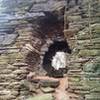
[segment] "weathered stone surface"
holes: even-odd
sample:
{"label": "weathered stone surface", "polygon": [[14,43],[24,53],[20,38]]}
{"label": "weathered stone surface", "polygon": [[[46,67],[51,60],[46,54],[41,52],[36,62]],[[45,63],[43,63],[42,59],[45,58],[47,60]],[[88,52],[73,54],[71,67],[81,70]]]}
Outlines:
{"label": "weathered stone surface", "polygon": [[29,91],[26,89],[20,91],[20,95],[24,95],[28,96],[29,95]]}
{"label": "weathered stone surface", "polygon": [[75,16],[68,16],[68,20],[71,22],[76,21],[76,22],[81,20],[81,16],[77,16],[79,15]]}
{"label": "weathered stone surface", "polygon": [[22,74],[27,74],[29,73],[25,70],[19,70],[21,69],[17,70],[16,70],[11,73],[19,75]]}
{"label": "weathered stone surface", "polygon": [[[78,32],[78,36],[76,37],[80,40],[83,40],[90,39],[89,30],[89,28],[87,28],[83,29],[83,30]],[[92,35],[91,36],[92,38],[96,38],[100,37],[100,33],[99,35],[100,31],[100,28],[99,30],[100,24],[93,24],[92,26],[91,24],[91,29]]]}
{"label": "weathered stone surface", "polygon": [[[9,45],[12,44],[15,40],[17,38],[18,34],[9,34],[4,36],[4,37],[1,38],[1,41],[3,41],[0,43],[0,45]],[[3,39],[2,39],[3,38]]]}
{"label": "weathered stone surface", "polygon": [[40,81],[40,85],[44,87],[50,87],[48,86],[53,87],[57,87],[59,85],[59,81],[54,81],[50,80],[52,81],[48,80],[47,81],[43,80],[45,81]]}
{"label": "weathered stone surface", "polygon": [[18,69],[12,65],[8,64],[6,65],[5,65],[8,70],[11,69],[12,71]]}
{"label": "weathered stone surface", "polygon": [[96,93],[100,93],[100,86],[98,86],[90,90],[92,94],[94,91]]}
{"label": "weathered stone surface", "polygon": [[82,49],[90,49],[88,50],[92,49],[96,49],[99,50],[100,48],[100,44],[84,44],[80,46],[77,48]]}
{"label": "weathered stone surface", "polygon": [[42,86],[41,90],[45,93],[51,93],[55,91],[55,89],[50,87],[45,87],[43,88]]}
{"label": "weathered stone surface", "polygon": [[80,56],[100,56],[100,50],[80,50],[79,55]]}
{"label": "weathered stone surface", "polygon": [[89,94],[91,95],[87,95],[85,96],[86,100],[99,100],[100,99],[100,95],[98,94]]}
{"label": "weathered stone surface", "polygon": [[0,72],[0,74],[9,74],[13,71],[11,70],[6,69],[2,70],[2,72]]}
{"label": "weathered stone surface", "polygon": [[53,94],[43,94],[45,95],[40,95],[35,97],[31,97],[28,99],[26,100],[54,100],[53,96],[51,95]]}
{"label": "weathered stone surface", "polygon": [[30,82],[26,80],[22,80],[21,83],[22,86],[26,87],[29,91],[34,92],[36,92],[36,88],[35,85]]}
{"label": "weathered stone surface", "polygon": [[86,64],[88,65],[84,67],[84,71],[89,72],[93,72],[94,71],[93,68],[94,67],[93,63],[89,63],[91,64]]}
{"label": "weathered stone surface", "polygon": [[27,66],[27,64],[26,63],[22,63],[18,62],[19,63],[14,63],[13,66],[24,67],[22,66]]}
{"label": "weathered stone surface", "polygon": [[9,84],[10,85],[6,87],[9,89],[13,89],[17,91],[21,86],[21,83],[19,82],[12,82]]}
{"label": "weathered stone surface", "polygon": [[[64,6],[64,3],[65,3],[64,0],[61,1],[58,1],[58,2],[57,1],[53,1],[53,0],[50,1],[46,1],[45,3],[40,3],[33,6],[32,9],[30,11],[35,11],[35,12],[38,11],[39,13],[40,11],[51,11],[55,9],[54,7],[55,7],[55,5],[58,3],[61,8],[61,6]],[[58,5],[56,6],[56,10]],[[54,8],[54,9],[53,8]]]}
{"label": "weathered stone surface", "polygon": [[100,66],[100,63],[89,63],[85,66],[84,67],[84,71],[87,72],[91,72],[96,73],[97,71],[99,75],[100,71],[100,68],[99,70]]}

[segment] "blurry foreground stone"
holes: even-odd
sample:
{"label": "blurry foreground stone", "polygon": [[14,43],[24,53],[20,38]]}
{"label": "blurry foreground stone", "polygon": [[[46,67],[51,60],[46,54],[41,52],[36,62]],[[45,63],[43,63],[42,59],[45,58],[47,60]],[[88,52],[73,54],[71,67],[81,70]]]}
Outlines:
{"label": "blurry foreground stone", "polygon": [[53,96],[51,95],[53,94],[44,94],[42,95],[41,95],[33,97],[28,98],[27,100],[54,100]]}
{"label": "blurry foreground stone", "polygon": [[57,98],[54,100],[70,100],[69,97],[69,95],[66,95],[68,94],[64,92],[66,91],[56,90],[55,97]]}

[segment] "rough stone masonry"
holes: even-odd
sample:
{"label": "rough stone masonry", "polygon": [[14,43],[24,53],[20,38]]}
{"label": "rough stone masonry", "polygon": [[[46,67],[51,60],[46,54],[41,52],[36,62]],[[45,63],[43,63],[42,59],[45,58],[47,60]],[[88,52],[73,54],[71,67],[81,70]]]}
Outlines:
{"label": "rough stone masonry", "polygon": [[[39,55],[30,53],[28,58],[27,61],[30,61],[30,66],[28,62],[25,62],[27,54],[27,51],[23,51],[23,47],[27,44],[34,44],[33,47],[37,45],[37,46],[41,46],[41,42],[40,37],[36,36],[35,35],[34,37],[35,33],[40,33],[35,30],[35,27],[39,28],[38,27],[37,20],[41,20],[38,18],[43,18],[45,15],[44,11],[45,12],[53,12],[58,11],[60,16],[60,14],[59,9],[64,8],[65,4],[66,1],[62,0],[0,0],[0,100],[26,100],[27,98],[32,97],[32,100],[37,100],[37,99],[33,97],[39,94],[43,94],[43,98],[41,100],[46,98],[46,100],[53,100],[52,94],[55,90],[54,86],[53,88],[49,87],[51,85],[50,83],[48,87],[48,84],[44,83],[41,85],[46,85],[46,87],[40,87],[37,83],[29,82],[25,79],[29,73],[31,67],[31,71],[33,75],[36,70],[38,70],[33,68],[34,65],[33,64],[40,59]],[[100,0],[90,0],[91,10],[90,8],[91,16],[91,26],[92,36],[90,40],[89,27],[89,18],[88,7],[89,3],[88,0],[66,0],[68,1],[67,18],[69,25],[66,34],[67,41],[72,51],[69,58],[69,63],[67,77],[68,75],[68,90],[67,90],[70,94],[74,94],[75,95],[70,95],[70,100],[100,100]],[[53,85],[57,86],[59,82],[55,82]],[[48,39],[49,43],[53,42]],[[43,49],[45,46],[45,42],[43,41],[44,46]]]}

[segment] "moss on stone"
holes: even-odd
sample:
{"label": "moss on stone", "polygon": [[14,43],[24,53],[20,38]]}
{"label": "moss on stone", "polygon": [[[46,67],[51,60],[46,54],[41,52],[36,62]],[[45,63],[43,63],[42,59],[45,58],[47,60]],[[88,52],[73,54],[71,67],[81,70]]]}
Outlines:
{"label": "moss on stone", "polygon": [[98,93],[91,93],[93,94],[89,94],[85,96],[85,100],[100,100],[100,94]]}
{"label": "moss on stone", "polygon": [[91,92],[100,92],[100,86],[97,86],[90,91]]}
{"label": "moss on stone", "polygon": [[83,69],[85,73],[87,76],[92,76],[90,77],[95,76],[96,76],[100,75],[100,63],[96,62],[93,63],[89,62],[91,63],[87,63],[84,67]]}
{"label": "moss on stone", "polygon": [[68,20],[71,21],[80,21],[81,20],[81,16],[75,15],[77,16],[73,15],[75,16],[68,16]]}
{"label": "moss on stone", "polygon": [[[87,27],[81,31],[78,32],[77,37],[79,40],[83,40],[90,39],[89,30],[89,28]],[[92,34],[92,38],[96,38],[100,37],[100,25],[98,24],[93,24],[92,26],[91,24]]]}
{"label": "moss on stone", "polygon": [[93,72],[94,70],[94,64],[90,62],[91,63],[86,64],[83,68],[84,72]]}
{"label": "moss on stone", "polygon": [[81,57],[85,56],[83,57],[90,56],[100,56],[100,50],[90,50],[86,49],[84,50],[80,50],[79,54],[77,55],[79,56],[83,56]]}
{"label": "moss on stone", "polygon": [[74,82],[79,82],[80,80],[80,78],[78,77],[73,77],[72,79],[71,77],[69,81]]}

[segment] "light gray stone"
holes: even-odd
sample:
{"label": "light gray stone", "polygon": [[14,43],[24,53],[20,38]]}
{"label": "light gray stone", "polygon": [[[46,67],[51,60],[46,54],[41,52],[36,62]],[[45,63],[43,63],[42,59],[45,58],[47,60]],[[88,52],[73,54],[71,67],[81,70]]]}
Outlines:
{"label": "light gray stone", "polygon": [[3,37],[1,38],[4,38],[2,42],[0,44],[1,45],[5,46],[3,45],[9,45],[15,42],[16,38],[17,38],[18,34],[7,34]]}

